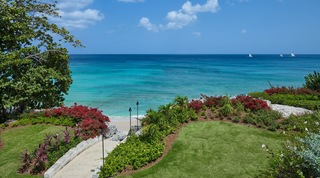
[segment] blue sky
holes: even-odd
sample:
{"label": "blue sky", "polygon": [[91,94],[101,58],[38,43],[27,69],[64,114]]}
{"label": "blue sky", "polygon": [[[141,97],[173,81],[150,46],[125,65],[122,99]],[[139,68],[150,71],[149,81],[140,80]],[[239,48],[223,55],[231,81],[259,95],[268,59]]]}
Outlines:
{"label": "blue sky", "polygon": [[52,20],[66,28],[86,45],[86,48],[74,48],[67,46],[71,54],[240,54],[245,53],[262,54],[295,53],[320,54],[320,0],[188,0],[71,0],[60,0],[58,4],[59,12],[62,18]]}

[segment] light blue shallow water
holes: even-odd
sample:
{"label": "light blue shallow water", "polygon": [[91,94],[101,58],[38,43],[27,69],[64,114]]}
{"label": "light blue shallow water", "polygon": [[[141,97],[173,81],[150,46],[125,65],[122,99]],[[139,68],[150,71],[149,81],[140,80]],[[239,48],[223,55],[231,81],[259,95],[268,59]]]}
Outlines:
{"label": "light blue shallow water", "polygon": [[70,65],[72,72],[73,83],[70,89],[69,94],[66,98],[65,104],[69,106],[76,102],[83,105],[87,105],[101,109],[104,113],[112,118],[118,118],[112,116],[119,116],[126,117],[129,115],[128,108],[131,107],[136,115],[136,101],[139,101],[139,114],[143,114],[150,108],[155,109],[160,105],[169,103],[177,96],[187,96],[189,99],[194,98],[199,98],[200,94],[213,95],[227,95],[231,96],[239,94],[244,94],[254,91],[261,91],[269,87],[268,81],[275,86],[301,86],[304,82],[304,77],[315,70],[320,72],[320,55],[298,55],[294,58],[286,57],[281,58],[279,55],[256,55],[252,58],[248,58],[247,55],[72,55],[70,61]]}

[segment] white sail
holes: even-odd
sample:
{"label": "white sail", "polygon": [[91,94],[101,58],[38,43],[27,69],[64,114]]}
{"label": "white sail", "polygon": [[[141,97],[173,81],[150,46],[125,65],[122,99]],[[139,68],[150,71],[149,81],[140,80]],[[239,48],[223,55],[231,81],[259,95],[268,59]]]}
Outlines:
{"label": "white sail", "polygon": [[248,57],[251,58],[253,57],[251,53],[249,53]]}
{"label": "white sail", "polygon": [[293,53],[291,53],[291,57],[295,57],[295,54]]}

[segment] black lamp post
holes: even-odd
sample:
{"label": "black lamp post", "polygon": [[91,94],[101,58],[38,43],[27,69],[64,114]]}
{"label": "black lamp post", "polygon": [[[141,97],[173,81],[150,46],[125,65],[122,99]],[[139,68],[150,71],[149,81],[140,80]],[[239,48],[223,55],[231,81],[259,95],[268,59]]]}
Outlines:
{"label": "black lamp post", "polygon": [[139,102],[138,101],[136,102],[137,108],[137,132],[138,130],[138,110]]}
{"label": "black lamp post", "polygon": [[104,164],[104,128],[101,129],[102,141],[102,154],[103,166]]}
{"label": "black lamp post", "polygon": [[132,110],[130,106],[129,110],[130,122],[130,124],[129,133],[127,134],[131,135],[131,126],[132,128],[131,123],[131,114]]}

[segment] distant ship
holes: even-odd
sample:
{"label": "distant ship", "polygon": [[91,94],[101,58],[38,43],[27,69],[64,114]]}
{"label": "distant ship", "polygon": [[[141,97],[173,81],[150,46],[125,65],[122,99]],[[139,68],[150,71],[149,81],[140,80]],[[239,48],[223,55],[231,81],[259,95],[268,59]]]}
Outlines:
{"label": "distant ship", "polygon": [[281,52],[280,57],[283,57],[283,54]]}
{"label": "distant ship", "polygon": [[295,54],[293,53],[291,53],[291,57],[295,57]]}
{"label": "distant ship", "polygon": [[251,58],[253,57],[251,53],[249,53],[248,57]]}

